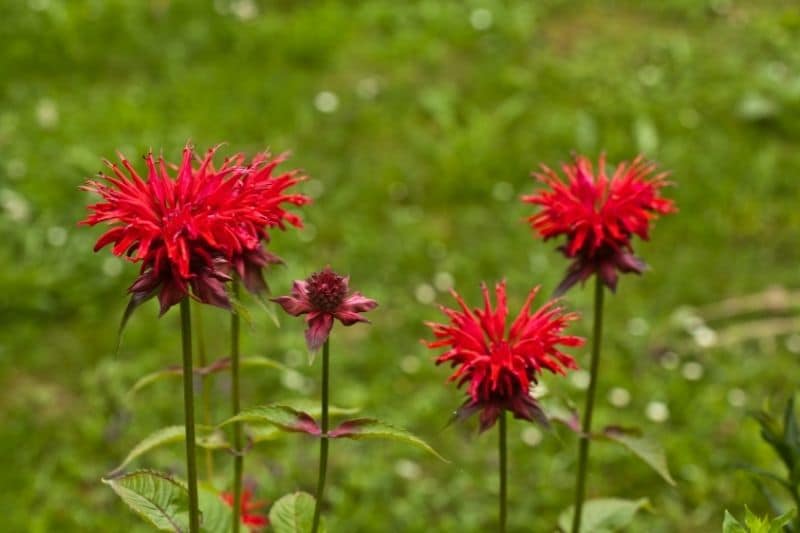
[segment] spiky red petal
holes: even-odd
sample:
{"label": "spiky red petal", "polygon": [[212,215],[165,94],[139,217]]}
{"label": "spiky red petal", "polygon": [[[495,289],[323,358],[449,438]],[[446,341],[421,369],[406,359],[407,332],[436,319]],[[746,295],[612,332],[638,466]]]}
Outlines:
{"label": "spiky red petal", "polygon": [[596,273],[609,288],[616,289],[617,273],[642,273],[645,267],[644,263],[633,255],[631,241],[634,235],[648,241],[650,224],[660,215],[676,211],[673,201],[660,196],[660,189],[669,184],[666,173],[653,174],[657,168],[654,163],[647,162],[640,156],[630,163],[624,161],[618,165],[610,179],[606,174],[605,156],[600,157],[596,174],[587,157],[577,156],[572,164],[563,165],[566,182],[553,170],[543,164],[540,172],[533,175],[548,188],[523,198],[524,202],[541,206],[540,210],[528,218],[530,225],[545,240],[563,235],[567,238],[566,244],[558,249],[573,261],[556,294]]}
{"label": "spiky red petal", "polygon": [[447,348],[436,359],[436,364],[449,363],[456,369],[448,380],[457,382],[458,387],[468,383],[467,392],[469,397],[460,410],[460,416],[467,416],[481,410],[481,431],[492,426],[502,410],[509,410],[518,418],[541,421],[543,417],[535,401],[529,394],[530,383],[535,383],[544,369],[560,374],[577,367],[574,359],[560,350],[560,346],[581,346],[584,340],[578,337],[562,335],[563,330],[578,316],[574,313],[566,313],[553,300],[531,313],[531,304],[540,288],[533,288],[513,323],[509,324],[505,281],[495,286],[495,307],[491,302],[488,287],[482,284],[484,308],[470,309],[458,293],[451,291],[461,310],[440,307],[449,320],[449,324],[428,323],[436,339],[426,344],[430,348]]}

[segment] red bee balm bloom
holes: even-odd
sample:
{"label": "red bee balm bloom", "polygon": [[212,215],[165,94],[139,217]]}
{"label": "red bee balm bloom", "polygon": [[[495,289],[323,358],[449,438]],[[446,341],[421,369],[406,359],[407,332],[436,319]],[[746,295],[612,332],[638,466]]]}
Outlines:
{"label": "red bee balm bloom", "polygon": [[[250,501],[253,495],[251,490],[246,488],[242,491],[241,498],[241,509],[240,514],[241,518],[241,522],[249,527],[251,531],[257,531],[262,529],[269,525],[269,520],[267,516],[254,513],[265,506],[269,503],[265,501],[258,501],[252,502]],[[223,500],[228,506],[233,507],[233,503],[234,497],[233,493],[225,492],[221,494]]]}
{"label": "red bee balm bloom", "polygon": [[128,290],[132,293],[131,306],[136,306],[158,293],[162,313],[185,297],[190,289],[198,300],[225,308],[230,305],[224,286],[232,265],[250,291],[257,291],[265,287],[260,268],[280,260],[262,248],[262,241],[268,241],[267,229],[277,227],[284,230],[286,224],[302,227],[299,217],[285,211],[282,204],[304,205],[309,199],[299,194],[285,194],[284,190],[303,179],[294,172],[272,177],[271,172],[283,158],[270,159],[267,154],[258,154],[248,166],[241,154],[228,158],[217,171],[211,161],[216,150],[211,148],[195,168],[195,152],[187,145],[175,179],[168,174],[169,165],[160,157],[157,162],[150,153],[146,158],[147,178],[143,180],[129,162],[120,154],[127,176],[114,164],[107,162],[114,175],[100,175],[107,183],[91,180],[82,189],[100,194],[104,201],[88,207],[92,213],[80,224],[89,225],[107,222],[113,226],[96,242],[95,251],[112,243],[114,254],[142,264],[140,275]]}
{"label": "red bee balm bloom", "polygon": [[316,352],[327,339],[333,326],[334,317],[347,327],[358,322],[369,322],[359,314],[371,310],[378,306],[376,301],[365,297],[358,292],[348,295],[349,277],[339,276],[328,267],[324,270],[313,274],[305,281],[296,280],[293,285],[291,295],[274,298],[273,301],[279,303],[288,314],[295,316],[308,314],[306,321],[308,325],[305,335],[309,349]]}
{"label": "red bee balm bloom", "polygon": [[462,311],[441,307],[442,312],[450,319],[450,324],[428,323],[437,340],[426,343],[429,348],[449,348],[435,360],[437,364],[448,363],[457,368],[448,381],[456,381],[459,387],[468,382],[468,398],[457,412],[457,418],[464,418],[480,410],[480,430],[485,431],[493,425],[503,409],[511,411],[516,418],[546,423],[546,418],[529,391],[530,385],[538,381],[537,376],[545,369],[558,374],[564,374],[566,369],[578,368],[573,358],[557,349],[559,345],[575,347],[583,344],[583,338],[561,334],[570,322],[578,318],[577,313],[566,313],[551,300],[532,314],[529,309],[540,287],[533,289],[506,334],[506,325],[508,313],[505,281],[496,285],[496,308],[492,309],[488,288],[482,284],[484,308],[471,311],[462,298],[455,291],[451,291]]}
{"label": "red bee balm bloom", "polygon": [[611,178],[607,178],[605,156],[600,157],[596,176],[589,160],[579,155],[574,163],[562,165],[569,182],[564,183],[555,171],[542,164],[542,173],[534,173],[535,177],[551,189],[523,197],[524,202],[542,206],[542,210],[528,218],[529,224],[546,240],[564,234],[567,238],[566,244],[559,248],[568,258],[574,259],[565,278],[556,290],[556,295],[562,294],[572,286],[596,273],[612,291],[616,288],[617,272],[641,274],[646,267],[645,263],[633,255],[631,239],[634,234],[648,241],[650,224],[658,215],[670,213],[676,210],[672,201],[659,196],[660,189],[670,183],[665,180],[667,173],[661,173],[649,178],[655,170],[655,163],[646,163],[640,155],[631,163],[621,162]]}

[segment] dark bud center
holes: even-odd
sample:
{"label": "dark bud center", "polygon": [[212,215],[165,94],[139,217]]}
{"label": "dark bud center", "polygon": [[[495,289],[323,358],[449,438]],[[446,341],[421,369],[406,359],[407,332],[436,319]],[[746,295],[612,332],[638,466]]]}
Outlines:
{"label": "dark bud center", "polygon": [[347,289],[345,278],[328,269],[314,274],[307,279],[307,290],[309,298],[314,307],[318,310],[326,312],[333,312],[339,307],[346,297]]}

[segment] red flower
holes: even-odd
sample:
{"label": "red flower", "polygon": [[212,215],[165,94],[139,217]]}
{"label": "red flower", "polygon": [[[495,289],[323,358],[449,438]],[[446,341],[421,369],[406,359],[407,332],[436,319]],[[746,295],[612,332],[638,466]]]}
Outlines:
{"label": "red flower", "polygon": [[426,343],[429,348],[449,348],[436,359],[437,365],[448,362],[457,369],[448,380],[457,382],[458,387],[468,382],[468,398],[457,412],[458,418],[464,418],[480,410],[480,430],[484,431],[490,428],[504,409],[512,412],[516,418],[546,423],[546,418],[529,391],[530,385],[538,381],[538,375],[545,369],[558,374],[565,374],[565,368],[577,368],[574,359],[560,350],[559,345],[576,347],[583,344],[583,338],[561,334],[570,322],[578,318],[577,313],[567,313],[552,300],[531,314],[530,307],[540,287],[533,288],[517,316],[506,333],[507,310],[506,285],[504,281],[495,286],[496,306],[492,309],[488,288],[482,283],[484,308],[471,311],[460,295],[451,290],[460,307],[460,311],[441,306],[441,310],[450,320],[450,324],[428,323],[437,340]]}
{"label": "red flower", "polygon": [[237,271],[248,289],[256,291],[264,287],[261,267],[280,260],[262,249],[261,241],[268,241],[267,229],[275,227],[284,229],[287,223],[300,227],[299,217],[285,211],[281,204],[303,205],[309,200],[300,194],[286,195],[283,191],[304,178],[292,172],[275,177],[270,174],[282,158],[271,159],[265,154],[257,155],[248,166],[244,164],[244,156],[240,154],[227,159],[217,171],[211,162],[216,148],[210,149],[196,168],[193,162],[195,155],[193,149],[187,145],[175,179],[167,171],[175,166],[167,164],[162,157],[156,161],[151,154],[145,157],[148,178],[142,179],[130,163],[120,154],[120,158],[128,176],[115,164],[106,161],[114,176],[100,175],[107,183],[91,180],[82,189],[100,194],[104,201],[90,206],[91,214],[81,223],[88,226],[108,221],[113,227],[100,237],[94,251],[112,243],[114,254],[142,264],[140,275],[128,290],[132,293],[131,305],[136,306],[158,293],[162,314],[190,292],[200,301],[227,308],[230,304],[224,285],[231,267]]}
{"label": "red flower", "polygon": [[288,314],[295,316],[308,314],[306,321],[308,326],[305,333],[307,344],[310,350],[317,351],[327,339],[333,326],[333,319],[338,319],[345,327],[360,322],[369,322],[359,314],[371,310],[378,306],[376,301],[365,297],[358,292],[348,295],[349,277],[340,276],[327,267],[323,271],[312,274],[306,281],[295,280],[291,295],[274,298],[273,301],[279,303]]}
{"label": "red flower", "polygon": [[550,188],[522,198],[524,202],[543,206],[539,212],[528,218],[529,223],[545,240],[562,235],[567,237],[567,243],[559,248],[568,258],[574,259],[565,278],[556,290],[556,295],[562,294],[578,281],[583,281],[596,272],[606,286],[615,291],[617,280],[617,271],[642,273],[646,267],[645,263],[633,255],[631,240],[634,235],[648,241],[650,223],[660,214],[667,214],[676,210],[673,201],[660,197],[660,189],[668,184],[665,172],[649,177],[655,170],[655,163],[646,163],[640,155],[631,163],[621,162],[609,180],[606,174],[605,156],[600,157],[596,176],[589,159],[578,155],[573,164],[562,165],[569,182],[564,183],[555,171],[542,164],[542,173],[534,173],[535,177]]}
{"label": "red flower", "polygon": [[[251,502],[250,500],[253,495],[252,491],[248,488],[244,488],[241,495],[240,510],[241,522],[248,526],[251,531],[257,531],[262,529],[269,525],[269,519],[266,515],[256,514],[254,512],[267,505],[268,501],[259,501]],[[234,499],[233,493],[227,492],[223,492],[221,496],[223,500],[228,506],[233,507]]]}

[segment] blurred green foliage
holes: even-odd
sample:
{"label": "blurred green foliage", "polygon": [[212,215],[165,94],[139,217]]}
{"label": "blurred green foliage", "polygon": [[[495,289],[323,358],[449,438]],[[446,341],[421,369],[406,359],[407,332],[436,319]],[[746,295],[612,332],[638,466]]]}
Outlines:
{"label": "blurred green foliage", "polygon": [[[119,149],[134,160],[151,148],[175,159],[188,138],[201,149],[225,140],[223,151],[293,150],[289,164],[302,168],[312,177],[302,188],[317,200],[304,211],[306,230],[273,235],[272,247],[289,265],[270,274],[276,293],[327,263],[352,275],[352,285],[381,302],[370,327],[337,328],[332,339],[332,401],[414,430],[453,462],[449,465],[401,445],[337,442],[332,448],[329,525],[332,531],[491,531],[496,515],[496,444],[492,433],[477,437],[472,426],[444,426],[461,399],[418,339],[428,335],[421,321],[440,318],[434,302],[451,303],[446,291],[452,280],[469,301],[478,303],[478,282],[508,278],[513,308],[534,283],[554,288],[567,264],[550,243],[535,242],[523,219],[531,210],[517,199],[535,187],[528,173],[541,162],[556,166],[574,150],[616,161],[642,152],[673,172],[679,214],[657,222],[652,241],[637,248],[653,269],[642,278],[626,277],[609,303],[598,422],[637,425],[664,444],[678,485],[674,489],[621,450],[595,444],[588,487],[590,496],[650,498],[657,513],[638,518],[636,532],[717,531],[725,509],[748,503],[760,515],[769,508],[735,463],[776,464],[745,412],[773,396],[782,402],[796,386],[799,337],[769,336],[714,348],[715,330],[706,328],[696,344],[670,325],[676,309],[797,282],[800,155],[800,10],[789,0],[542,1],[482,0],[389,2],[216,0],[0,0],[0,236],[0,453],[7,465],[0,473],[3,531],[147,531],[100,480],[145,434],[182,420],[178,382],[157,383],[132,399],[125,394],[139,376],[179,361],[176,312],[158,321],[155,303],[142,307],[132,319],[119,354],[114,355],[115,332],[136,267],[90,249],[101,230],[75,227],[91,199],[76,188]],[[511,427],[510,523],[512,530],[549,531],[571,499],[576,455],[575,437],[515,422]],[[245,406],[317,394],[317,366],[307,367],[300,322],[283,317],[280,329],[251,301],[253,319],[245,336],[245,354],[271,356],[303,372],[303,380],[262,368],[245,375]],[[316,474],[315,447],[293,435],[258,447],[247,459],[246,473],[272,501],[293,489],[312,489]],[[204,311],[209,354],[224,355],[227,319],[217,310]],[[142,458],[140,465],[181,472],[181,445]],[[546,379],[550,397],[580,403],[584,395],[572,380]],[[213,382],[214,421],[228,417],[225,378]],[[591,290],[574,289],[567,298],[568,305],[589,314]],[[229,456],[219,455],[216,483],[224,487]],[[576,328],[588,334],[589,319]]]}

